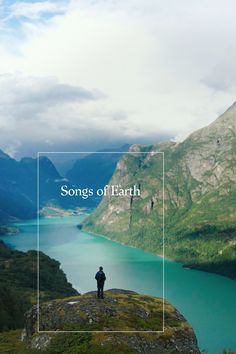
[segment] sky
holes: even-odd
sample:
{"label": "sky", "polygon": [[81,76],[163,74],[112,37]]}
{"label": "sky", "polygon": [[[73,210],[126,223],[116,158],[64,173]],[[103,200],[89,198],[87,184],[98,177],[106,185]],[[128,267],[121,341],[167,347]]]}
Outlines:
{"label": "sky", "polygon": [[34,155],[38,151],[88,151],[117,146],[127,143],[154,143],[168,139],[181,141],[193,131],[210,123],[226,110],[236,99],[236,47],[235,0],[78,0],[22,1],[0,0],[0,122],[1,140],[0,147],[12,156]]}

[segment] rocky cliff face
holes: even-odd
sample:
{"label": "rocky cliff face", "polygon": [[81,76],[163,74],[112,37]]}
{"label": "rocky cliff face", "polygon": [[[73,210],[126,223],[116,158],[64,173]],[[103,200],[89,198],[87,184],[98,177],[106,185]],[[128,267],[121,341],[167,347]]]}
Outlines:
{"label": "rocky cliff face", "polygon": [[[130,150],[137,153],[131,156],[126,154],[118,164],[110,184],[118,183],[124,186],[134,183],[141,185],[141,198],[134,200],[120,198],[104,197],[101,203],[94,213],[85,222],[85,228],[90,231],[106,235],[119,241],[158,253],[162,253],[162,234],[163,198],[164,200],[165,224],[165,247],[166,255],[199,268],[205,269],[236,278],[236,211],[235,207],[236,193],[236,102],[226,112],[210,125],[193,133],[183,143],[165,142],[151,146],[133,145]],[[162,190],[162,155],[153,152],[165,152],[164,194]],[[146,155],[138,152],[146,152],[152,152]]]}
{"label": "rocky cliff face", "polygon": [[[26,320],[26,325],[23,335],[23,339],[28,348],[42,350],[46,350],[51,353],[56,352],[60,347],[60,353],[76,352],[77,353],[141,353],[145,354],[172,353],[200,353],[197,344],[196,338],[193,331],[182,315],[169,303],[165,302],[165,329],[164,333],[151,333],[147,331],[162,331],[163,301],[161,299],[145,295],[141,295],[131,291],[116,289],[105,291],[105,296],[104,300],[96,299],[96,293],[92,292],[79,296],[60,300],[56,300],[41,304],[40,309],[40,331],[58,331],[62,330],[87,331],[130,331],[129,333],[111,333],[107,332],[85,333],[63,333],[59,334],[47,333],[37,333],[37,319],[35,307],[27,313]],[[143,333],[136,333],[131,331],[145,331]]]}

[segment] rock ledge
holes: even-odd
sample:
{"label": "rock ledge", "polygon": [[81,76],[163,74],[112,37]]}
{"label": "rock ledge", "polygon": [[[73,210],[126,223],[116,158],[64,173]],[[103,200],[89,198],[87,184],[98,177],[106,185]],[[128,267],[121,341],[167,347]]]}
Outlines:
{"label": "rock ledge", "polygon": [[[137,293],[132,291],[119,289],[111,289],[104,292],[104,300],[96,298],[96,292],[89,292],[78,296],[42,303],[40,307],[40,332],[37,332],[37,308],[33,307],[26,315],[26,323],[22,338],[31,349],[44,350],[50,353],[63,344],[66,350],[59,353],[72,352],[74,347],[81,353],[111,353],[111,344],[113,353],[141,353],[145,354],[168,353],[189,353],[200,354],[194,332],[185,319],[172,305],[165,301],[165,329],[162,333],[162,308],[163,304],[162,299]],[[58,333],[61,331],[88,331],[84,333]],[[103,331],[127,331],[127,333],[111,333]],[[98,331],[94,333],[89,331]],[[54,333],[49,331],[59,332]]]}

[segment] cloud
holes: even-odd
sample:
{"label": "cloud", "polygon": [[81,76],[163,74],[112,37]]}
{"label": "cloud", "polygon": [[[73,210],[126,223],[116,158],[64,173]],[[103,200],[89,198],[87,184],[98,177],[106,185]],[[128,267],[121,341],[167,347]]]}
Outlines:
{"label": "cloud", "polygon": [[35,20],[40,19],[43,15],[50,14],[54,14],[63,13],[66,9],[66,4],[60,1],[44,1],[32,2],[17,1],[12,4],[9,8],[9,14],[8,19],[13,18],[20,18],[22,17],[27,18],[31,20]]}
{"label": "cloud", "polygon": [[80,87],[59,83],[55,77],[40,77],[26,76],[19,73],[15,74],[4,74],[0,75],[0,86],[2,90],[2,94],[0,97],[0,102],[2,106],[14,104],[20,106],[21,105],[26,106],[32,103],[42,106],[46,109],[51,107],[53,105],[60,104],[63,102],[74,102],[72,101],[82,102],[88,100],[95,100],[105,96],[97,90],[90,91]]}
{"label": "cloud", "polygon": [[[36,29],[35,25],[40,26],[47,24],[52,20],[58,16],[65,14],[68,6],[69,0],[62,0],[40,1],[22,1],[2,0],[0,3],[0,37],[1,41],[8,50],[17,52],[14,47],[20,40],[25,39]],[[10,42],[14,42],[13,49]],[[32,23],[35,26],[31,26]]]}
{"label": "cloud", "polygon": [[[6,135],[13,129],[15,129],[17,139],[17,134],[21,132],[21,125],[26,129],[29,135],[29,139],[34,136],[34,131],[40,128],[35,126],[42,124],[47,128],[51,124],[50,121],[58,125],[61,124],[54,119],[56,114],[58,121],[60,116],[60,112],[64,112],[66,120],[68,115],[67,109],[81,105],[88,101],[95,101],[104,97],[98,90],[89,91],[78,86],[74,86],[66,84],[59,83],[57,79],[52,77],[40,78],[30,76],[26,76],[19,74],[6,74],[0,75],[0,89],[2,93],[0,96],[0,124]],[[27,136],[22,137],[20,138],[27,141]],[[29,121],[33,122],[33,126],[29,126]],[[29,128],[33,130],[30,134]],[[27,127],[23,126],[27,123]]]}
{"label": "cloud", "polygon": [[[87,90],[78,86],[59,83],[57,79],[52,77],[40,77],[26,76],[18,73],[16,74],[6,74],[0,75],[0,89],[2,94],[0,96],[0,125],[3,133],[2,142],[8,141],[8,149],[13,151],[24,142],[30,141],[38,142],[44,140],[48,143],[53,136],[63,140],[63,134],[76,124],[80,125],[79,113],[80,107],[88,102],[96,101],[106,97],[97,90]],[[76,122],[68,122],[68,112]],[[17,144],[11,144],[11,138],[13,142],[17,141]],[[63,127],[64,131],[60,131],[59,127]]]}
{"label": "cloud", "polygon": [[223,92],[235,93],[236,89],[236,70],[235,66],[236,58],[236,51],[235,53],[231,53],[231,55],[230,56],[226,56],[220,60],[202,80],[205,85],[216,92],[219,91],[217,92],[225,93]]}
{"label": "cloud", "polygon": [[22,145],[20,141],[16,140],[10,140],[12,141],[5,145],[4,146],[4,152],[10,156],[13,157],[16,155]]}
{"label": "cloud", "polygon": [[31,149],[34,153],[39,150],[51,150],[55,149],[60,150],[60,144],[66,151],[68,146],[75,144],[86,150],[86,145],[93,149],[100,148],[107,144],[122,143],[127,136],[127,141],[132,141],[137,138],[145,138],[145,132],[144,134],[134,129],[129,131],[129,122],[127,112],[112,110],[110,107],[106,108],[107,96],[96,89],[92,90],[87,90],[82,87],[59,83],[55,77],[44,77],[26,76],[20,73],[13,74],[4,74],[0,75],[0,90],[2,93],[0,96],[0,125],[2,134],[1,143],[4,150],[12,156],[17,155],[18,151],[23,149],[24,145],[28,146],[31,145]]}
{"label": "cloud", "polygon": [[[0,124],[4,132],[4,140],[18,139],[25,144],[40,144],[47,141],[53,146],[78,143],[89,144],[102,141],[106,144],[121,138],[124,142],[137,141],[153,141],[154,137],[173,136],[178,140],[182,139],[191,132],[211,122],[235,100],[236,77],[235,68],[236,50],[234,44],[236,2],[232,0],[209,0],[206,7],[205,2],[192,0],[164,0],[120,0],[106,1],[74,0],[61,3],[62,13],[54,13],[54,5],[60,2],[48,1],[24,2],[25,6],[19,6],[16,0],[10,8],[12,19],[19,21],[17,28],[11,21],[5,23],[10,34],[0,46],[0,74],[22,72],[23,76],[12,75],[5,78],[5,84],[1,83],[1,113]],[[16,29],[21,33],[20,39],[15,36]],[[53,16],[44,16],[46,12]]]}
{"label": "cloud", "polygon": [[112,114],[114,115],[111,115],[111,119],[115,120],[116,121],[120,121],[127,120],[128,118],[128,114],[126,112],[122,111],[118,111]]}

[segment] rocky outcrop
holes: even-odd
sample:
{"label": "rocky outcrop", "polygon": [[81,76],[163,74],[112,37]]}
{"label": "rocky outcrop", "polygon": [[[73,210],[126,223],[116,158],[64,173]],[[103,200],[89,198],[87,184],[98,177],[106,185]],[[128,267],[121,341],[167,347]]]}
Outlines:
{"label": "rocky outcrop", "polygon": [[[22,339],[30,349],[46,350],[52,347],[55,349],[63,342],[65,352],[60,346],[60,353],[72,352],[76,348],[75,352],[98,353],[111,353],[111,349],[115,353],[133,353],[154,354],[163,353],[200,353],[194,332],[184,318],[173,306],[166,302],[164,314],[165,318],[164,333],[163,329],[163,299],[138,294],[131,291],[116,289],[112,289],[105,292],[104,300],[96,298],[96,292],[90,292],[79,296],[42,303],[39,309],[39,328],[41,332],[37,333],[37,308],[33,307],[26,315],[26,323]],[[99,331],[86,333],[58,333],[63,330],[78,331]],[[83,344],[83,350],[79,346]],[[56,331],[56,333],[46,331]],[[108,331],[118,331],[113,333]]]}

